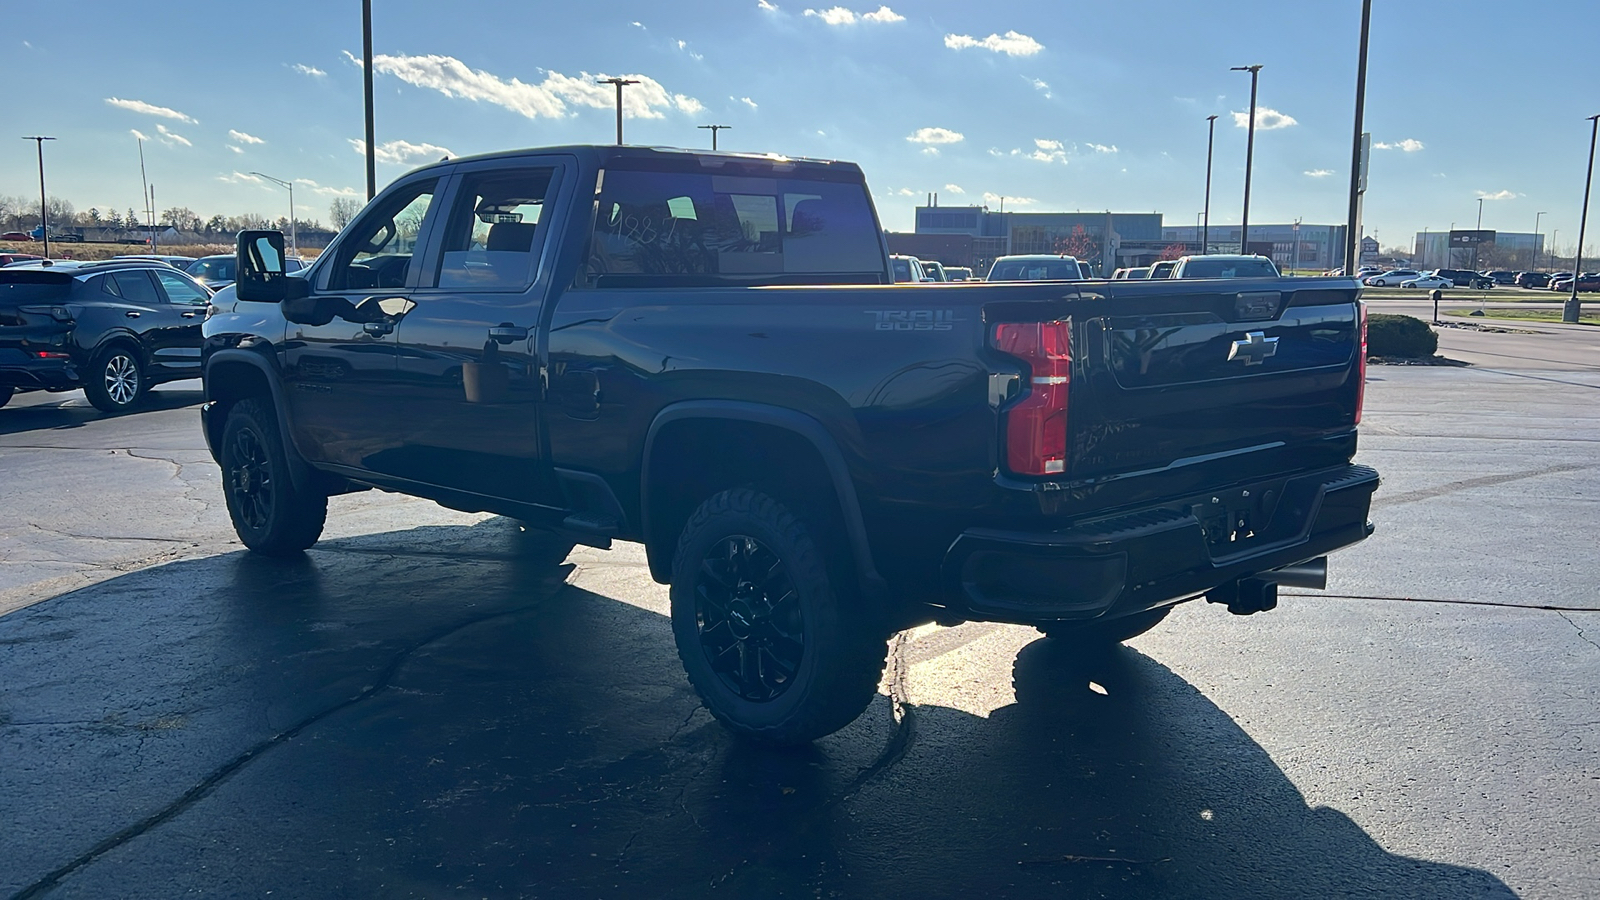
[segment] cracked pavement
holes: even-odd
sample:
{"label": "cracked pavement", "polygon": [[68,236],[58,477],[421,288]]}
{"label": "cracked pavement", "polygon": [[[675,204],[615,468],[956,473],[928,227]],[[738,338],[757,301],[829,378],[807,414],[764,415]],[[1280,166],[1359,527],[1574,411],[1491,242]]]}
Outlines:
{"label": "cracked pavement", "polygon": [[170,897],[178,894],[539,897],[1226,896],[1574,897],[1600,895],[1600,600],[1593,536],[1600,524],[1600,373],[1374,368],[1360,459],[1384,472],[1373,540],[1333,558],[1330,592],[1287,591],[1277,612],[1240,619],[1203,604],[1184,604],[1160,628],[1101,658],[1074,658],[1030,629],[982,623],[916,629],[896,637],[879,698],[857,723],[803,751],[772,753],[733,742],[698,705],[671,647],[665,588],[649,581],[639,547],[577,551],[557,567],[511,522],[375,492],[333,499],[325,539],[302,559],[272,562],[241,552],[220,501],[218,477],[199,436],[193,383],[168,386],[142,414],[105,419],[74,395],[18,397],[0,419],[0,823],[0,897]]}

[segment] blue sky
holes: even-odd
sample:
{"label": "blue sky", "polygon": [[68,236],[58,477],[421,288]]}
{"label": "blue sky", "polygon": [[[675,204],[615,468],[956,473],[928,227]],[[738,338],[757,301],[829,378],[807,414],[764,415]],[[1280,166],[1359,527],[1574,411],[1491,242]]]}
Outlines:
{"label": "blue sky", "polygon": [[[374,1],[379,186],[422,162],[504,148],[614,140],[613,88],[591,85],[600,74],[648,79],[629,91],[628,143],[707,146],[700,124],[727,124],[722,148],[853,160],[863,165],[887,228],[910,231],[913,207],[935,190],[945,206],[1007,196],[1006,209],[1162,211],[1171,224],[1192,223],[1202,204],[1207,115],[1217,114],[1213,223],[1238,223],[1246,137],[1233,116],[1248,109],[1249,77],[1229,66],[1262,63],[1251,220],[1344,221],[1360,2],[1299,2],[890,2],[809,3],[796,1],[558,3]],[[94,2],[73,7],[87,19],[66,28],[61,7],[6,0],[7,120],[15,134],[55,134],[46,149],[49,189],[83,209],[140,207],[137,131],[160,207],[187,206],[199,213],[286,212],[286,192],[246,173],[294,179],[300,215],[327,220],[328,201],[341,193],[364,197],[360,55],[360,2],[281,0],[269,6],[172,0],[153,5]],[[1595,33],[1600,11],[1594,0],[1507,3],[1482,0],[1378,0],[1374,7],[1366,124],[1375,142],[1365,221],[1386,246],[1424,228],[1472,227],[1482,195],[1484,228],[1531,232],[1537,211],[1562,247],[1575,242],[1590,114],[1600,113],[1600,69],[1587,49],[1561,45],[1567,35]],[[0,142],[0,194],[37,194],[33,143]]]}

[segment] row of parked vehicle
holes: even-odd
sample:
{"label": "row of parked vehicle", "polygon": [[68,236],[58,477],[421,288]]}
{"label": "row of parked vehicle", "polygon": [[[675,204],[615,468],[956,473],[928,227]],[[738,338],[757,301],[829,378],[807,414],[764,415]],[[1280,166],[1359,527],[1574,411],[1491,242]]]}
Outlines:
{"label": "row of parked vehicle", "polygon": [[[976,280],[968,268],[946,267],[910,256],[894,255],[890,257],[896,282],[963,281],[978,280],[992,282],[1058,280],[1075,281],[1095,278],[1088,264],[1069,255],[1036,254],[1004,256],[994,260],[986,277]],[[1174,278],[1218,278],[1279,277],[1280,272],[1270,258],[1258,255],[1202,255],[1158,262],[1149,267],[1119,268],[1111,275],[1111,280],[1140,280]]]}
{"label": "row of parked vehicle", "polygon": [[[82,389],[92,404],[106,413],[124,412],[138,404],[155,384],[200,376],[201,324],[214,292],[234,283],[235,255],[199,257],[148,254],[123,256],[104,261],[50,260],[24,254],[0,255],[0,407],[18,393],[39,390],[58,392]],[[290,256],[285,261],[290,272],[304,268],[304,261]]]}
{"label": "row of parked vehicle", "polygon": [[[1557,291],[1571,291],[1574,275],[1570,271],[1551,274],[1534,271],[1491,270],[1479,272],[1469,270],[1439,269],[1424,272],[1411,269],[1382,269],[1375,267],[1367,267],[1357,271],[1357,276],[1367,286],[1430,289],[1461,287],[1480,290],[1492,289],[1498,285]],[[1600,291],[1600,273],[1585,273],[1578,277],[1578,291]]]}

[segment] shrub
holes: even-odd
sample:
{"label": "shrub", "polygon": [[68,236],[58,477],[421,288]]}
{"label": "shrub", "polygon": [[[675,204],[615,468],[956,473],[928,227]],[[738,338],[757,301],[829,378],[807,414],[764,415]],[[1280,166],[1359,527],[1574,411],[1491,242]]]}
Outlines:
{"label": "shrub", "polygon": [[1370,356],[1398,358],[1429,358],[1437,352],[1438,335],[1422,320],[1410,316],[1387,314],[1368,314],[1368,352]]}

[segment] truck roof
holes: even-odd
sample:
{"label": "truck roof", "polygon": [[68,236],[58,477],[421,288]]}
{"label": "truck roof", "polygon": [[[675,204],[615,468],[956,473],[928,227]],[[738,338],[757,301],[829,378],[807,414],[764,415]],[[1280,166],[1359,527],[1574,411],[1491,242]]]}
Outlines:
{"label": "truck roof", "polygon": [[503,159],[534,155],[563,154],[576,156],[583,162],[602,167],[624,160],[671,162],[699,160],[703,166],[714,167],[720,162],[765,163],[831,173],[861,175],[861,168],[853,162],[758,153],[701,150],[684,148],[623,145],[574,144],[557,146],[518,148],[444,159],[412,171],[472,161]]}

